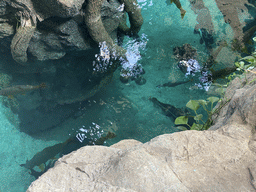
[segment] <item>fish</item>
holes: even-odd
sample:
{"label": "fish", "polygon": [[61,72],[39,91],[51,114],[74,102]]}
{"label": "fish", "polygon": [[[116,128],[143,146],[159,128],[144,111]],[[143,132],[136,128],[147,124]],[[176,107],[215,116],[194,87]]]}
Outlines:
{"label": "fish", "polygon": [[45,164],[41,164],[44,165],[44,169],[40,171],[37,171],[33,169],[30,169],[28,173],[33,176],[37,179],[48,170],[53,167],[55,162],[56,162],[56,159],[53,160],[51,160],[47,165]]}
{"label": "fish", "polygon": [[72,141],[72,138],[62,143],[55,144],[55,145],[44,148],[43,150],[35,154],[31,160],[27,160],[25,164],[20,164],[20,166],[24,167],[31,170],[36,166],[40,166],[41,164],[45,164],[48,160],[52,159],[60,152],[61,152],[64,147],[65,146],[70,142]]}
{"label": "fish", "polygon": [[189,79],[191,80],[184,81],[174,82],[175,83],[171,82],[168,82],[163,84],[157,85],[158,89],[160,87],[173,87],[187,83],[193,81],[193,79]]}
{"label": "fish", "polygon": [[69,99],[60,99],[59,97],[58,104],[64,105],[62,104],[71,104],[71,103],[84,101],[90,98],[95,95],[98,91],[102,89],[111,82],[113,75],[113,73],[106,75],[100,82],[99,84],[94,86],[93,89],[92,89],[85,93],[79,95],[75,98]]}
{"label": "fish", "polygon": [[111,139],[116,137],[116,134],[112,132],[108,132],[108,134],[106,136],[102,137],[99,138],[95,143],[95,145],[103,145],[106,140]]}
{"label": "fish", "polygon": [[184,116],[185,114],[186,113],[182,110],[173,106],[173,105],[163,103],[158,100],[154,97],[149,97],[149,101],[150,99],[155,105],[160,107],[166,116],[170,117],[174,122],[176,118],[180,116]]}
{"label": "fish", "polygon": [[[165,115],[170,118],[174,122],[177,117],[183,116],[187,116],[189,113],[189,111],[187,109],[183,110],[172,105],[163,103],[158,100],[154,97],[149,97],[149,101],[150,99],[155,105],[160,107]],[[191,127],[195,121],[194,122],[194,118],[190,117],[189,118],[188,123]],[[174,125],[177,126],[183,126],[187,128],[188,129],[190,129],[190,127],[186,125]]]}
{"label": "fish", "polygon": [[[46,165],[47,161],[55,158],[56,155],[62,153],[66,147],[70,144],[77,143],[76,138],[75,136],[68,139],[64,142],[56,144],[55,145],[44,148],[43,150],[35,154],[31,160],[27,160],[25,164],[20,164],[21,167],[24,167],[30,170],[32,174],[38,175],[33,168],[37,166],[39,167],[43,164]],[[115,133],[109,132],[108,133],[106,136],[102,137],[101,137],[93,144],[98,145],[103,145],[104,142],[108,139],[110,139],[116,137]]]}
{"label": "fish", "polygon": [[9,87],[4,88],[0,90],[0,95],[5,96],[11,96],[19,94],[25,94],[26,92],[31,91],[37,89],[45,88],[46,86],[46,84],[44,83],[41,84],[36,86],[30,85],[16,85]]}

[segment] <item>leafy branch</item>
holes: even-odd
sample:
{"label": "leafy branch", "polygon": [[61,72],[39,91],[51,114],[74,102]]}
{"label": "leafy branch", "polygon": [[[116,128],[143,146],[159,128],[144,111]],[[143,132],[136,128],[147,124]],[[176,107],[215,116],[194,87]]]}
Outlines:
{"label": "leafy branch", "polygon": [[[181,116],[176,118],[174,123],[177,125],[184,124],[182,125],[187,125],[190,129],[191,130],[206,130],[211,126],[212,122],[212,115],[218,111],[214,110],[213,112],[213,105],[216,101],[217,102],[221,100],[217,97],[210,97],[206,99],[208,100],[190,100],[186,105],[189,109],[193,110],[195,114],[194,116]],[[198,114],[197,110],[202,106],[203,108],[207,113],[208,117],[206,121],[203,120],[203,114]],[[188,123],[188,121],[189,117],[193,117],[194,121],[195,121],[191,127]],[[181,128],[184,129],[184,127]]]}

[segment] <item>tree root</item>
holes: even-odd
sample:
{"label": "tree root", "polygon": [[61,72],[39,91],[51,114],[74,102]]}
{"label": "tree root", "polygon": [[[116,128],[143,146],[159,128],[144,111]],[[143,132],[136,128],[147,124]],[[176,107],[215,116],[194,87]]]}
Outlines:
{"label": "tree root", "polygon": [[[90,35],[95,42],[100,43],[106,42],[106,44],[110,52],[111,56],[114,56],[122,60],[127,61],[126,54],[126,50],[119,46],[115,44],[113,40],[108,33],[105,28],[101,19],[101,9],[103,1],[104,0],[89,0],[87,5],[85,9],[85,20],[84,18],[85,24],[86,24]],[[143,22],[142,16],[136,0],[120,0],[121,3],[124,3],[124,8],[127,12],[129,16],[129,19],[131,23],[131,28],[126,28],[124,32],[126,34],[133,34],[138,33],[140,29]]]}
{"label": "tree root", "polygon": [[104,0],[90,0],[88,3],[88,4],[85,9],[85,20],[84,18],[85,24],[86,24],[90,35],[93,40],[98,43],[101,43],[105,41],[108,47],[111,54],[112,55],[116,55],[117,57],[121,57],[125,58],[125,56],[126,50],[125,50],[117,45],[115,45],[113,40],[108,33],[105,28],[101,19],[101,9],[103,1]]}
{"label": "tree root", "polygon": [[129,17],[129,19],[131,27],[129,28],[126,24],[126,22],[120,23],[119,27],[120,31],[126,35],[127,35],[131,36],[138,33],[141,28],[141,27],[143,23],[143,18],[141,14],[141,10],[138,5],[137,0],[120,0],[118,1],[122,4],[124,4],[124,10],[128,13]]}
{"label": "tree root", "polygon": [[21,26],[17,29],[16,33],[13,38],[11,44],[11,51],[13,59],[17,62],[21,64],[25,64],[27,61],[27,49],[29,45],[29,43],[36,29],[36,27],[32,26],[27,26],[23,27]]}

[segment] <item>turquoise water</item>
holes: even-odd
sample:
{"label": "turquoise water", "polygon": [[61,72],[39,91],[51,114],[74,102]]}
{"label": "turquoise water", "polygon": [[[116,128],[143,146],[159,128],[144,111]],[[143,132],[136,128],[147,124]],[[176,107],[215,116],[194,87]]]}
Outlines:
{"label": "turquoise water", "polygon": [[[181,0],[183,7],[187,12],[185,18],[181,20],[179,11],[174,4],[167,6],[165,0],[140,0],[139,3],[142,8],[142,14],[144,18],[144,23],[140,33],[141,39],[140,43],[135,44],[131,38],[126,38],[124,45],[131,53],[139,55],[138,62],[142,65],[146,73],[142,76],[148,81],[143,85],[137,85],[133,80],[124,85],[119,79],[120,70],[116,71],[110,84],[90,99],[81,109],[81,114],[76,118],[70,118],[54,129],[40,133],[32,137],[18,130],[18,117],[7,107],[0,103],[0,185],[0,192],[22,192],[26,190],[30,184],[35,179],[26,168],[19,165],[25,163],[27,159],[31,159],[36,153],[42,151],[45,147],[66,141],[70,136],[80,132],[85,129],[89,132],[88,137],[93,137],[111,131],[115,133],[117,137],[106,142],[106,145],[110,145],[124,139],[136,139],[140,141],[145,142],[158,135],[168,133],[179,131],[174,125],[172,120],[164,115],[160,109],[155,107],[148,97],[155,97],[162,102],[170,104],[180,108],[184,107],[189,100],[194,99],[205,99],[210,96],[209,92],[197,87],[194,81],[175,87],[164,87],[158,88],[157,85],[165,83],[169,81],[177,81],[186,79],[183,73],[177,68],[177,62],[173,56],[173,48],[188,43],[198,50],[198,61],[203,62],[208,58],[208,54],[204,44],[200,44],[200,36],[193,33],[196,22],[196,16],[192,10],[189,1]],[[209,3],[212,1],[206,1],[205,4],[211,12],[216,33],[220,39],[224,37],[228,42],[232,36],[230,26],[225,24],[222,15],[215,4]]]}

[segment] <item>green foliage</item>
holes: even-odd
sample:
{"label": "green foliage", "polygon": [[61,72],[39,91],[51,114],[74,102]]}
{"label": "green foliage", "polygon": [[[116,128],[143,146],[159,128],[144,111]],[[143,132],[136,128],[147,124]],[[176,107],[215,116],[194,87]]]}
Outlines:
{"label": "green foliage", "polygon": [[182,124],[187,124],[188,122],[188,117],[186,116],[181,116],[176,118],[174,123],[179,125]]}
{"label": "green foliage", "polygon": [[[248,82],[247,75],[249,73],[255,73],[254,71],[250,71],[256,67],[256,52],[255,52],[250,56],[248,56],[241,58],[236,62],[235,61],[235,65],[237,68],[237,72],[235,72],[226,77],[227,81],[227,83],[225,84],[221,84],[215,83],[211,84],[219,87],[219,88],[215,90],[220,93],[222,97],[224,97],[225,91],[225,90],[229,85],[231,81],[237,77],[241,78],[240,79],[244,78],[246,82],[246,84],[249,84],[255,81],[256,81],[256,78]],[[255,40],[256,42],[256,37]]]}
{"label": "green foliage", "polygon": [[[248,56],[241,59],[237,62],[235,62],[235,66],[237,67],[237,71],[243,72],[242,73],[242,75],[238,75],[239,79],[240,78],[244,76],[245,78],[246,84],[250,84],[252,82],[256,80],[256,78],[249,82],[248,82],[247,78],[247,74],[251,72],[251,71],[256,65],[256,55],[252,56]],[[244,60],[245,61],[248,63],[250,64],[246,65],[245,64]],[[254,54],[256,54],[255,52]]]}
{"label": "green foliage", "polygon": [[222,98],[223,97],[224,97],[226,89],[227,89],[228,85],[228,83],[226,84],[212,83],[212,85],[217,87],[219,87],[215,89],[215,92],[220,94]]}
{"label": "green foliage", "polygon": [[201,124],[193,123],[192,128],[191,126],[191,130],[203,130],[203,125]]}
{"label": "green foliage", "polygon": [[[192,130],[207,130],[210,126],[212,122],[211,116],[215,113],[216,109],[213,113],[213,105],[214,103],[219,101],[220,99],[217,97],[210,97],[206,99],[208,100],[190,100],[186,105],[189,109],[193,110],[195,114],[194,116],[181,116],[176,118],[174,123],[177,125],[182,125],[180,124],[187,125]],[[203,109],[207,112],[208,116],[208,118],[206,122],[203,120],[203,114],[198,114],[197,111],[202,105]],[[193,117],[195,121],[191,127],[188,123],[188,119],[189,117]],[[184,130],[184,127],[178,127],[183,130]]]}
{"label": "green foliage", "polygon": [[187,107],[195,111],[197,111],[198,110],[200,106],[198,102],[198,101],[195,100],[191,100],[186,104],[186,108]]}
{"label": "green foliage", "polygon": [[[241,58],[239,61],[235,62],[235,66],[237,67],[237,71],[242,72],[242,75],[236,75],[240,78],[244,76],[245,78],[246,84],[249,84],[256,80],[256,78],[249,82],[248,82],[247,78],[247,74],[251,72],[255,73],[252,71],[251,71],[254,67],[255,69],[256,63],[256,51],[252,53],[252,55]],[[256,42],[256,38],[254,36],[253,41]]]}
{"label": "green foliage", "polygon": [[[210,97],[206,99],[208,100],[190,100],[186,105],[189,109],[193,110],[195,114],[194,116],[181,116],[176,118],[174,123],[177,125],[187,125],[192,130],[206,130],[211,126],[212,122],[212,115],[218,112],[221,108],[227,104],[227,103],[231,100],[224,97],[225,91],[229,84],[234,78],[239,77],[240,79],[244,77],[247,85],[248,84],[249,84],[255,81],[256,81],[256,78],[248,82],[247,75],[249,73],[255,73],[256,75],[256,72],[252,71],[256,66],[256,50],[251,56],[247,56],[235,62],[235,66],[237,67],[237,71],[231,74],[227,77],[225,78],[228,80],[227,84],[222,85],[217,83],[213,83],[213,85],[215,85],[219,87],[219,88],[215,90],[220,92],[222,97],[221,99],[217,97]],[[198,115],[197,110],[202,106],[205,111],[206,111],[208,116],[206,122],[203,121],[203,114],[199,114]],[[188,123],[188,121],[189,117],[193,117],[195,121],[191,127]],[[218,108],[216,108],[213,112],[213,105],[216,101],[221,103]],[[186,128],[182,126],[177,127],[182,130],[186,130]],[[256,37],[254,37],[254,41],[256,42]],[[240,72],[240,74],[238,73],[237,72]]]}
{"label": "green foliage", "polygon": [[[232,80],[237,77],[241,78],[245,78],[246,84],[249,84],[255,81],[256,81],[256,78],[249,82],[248,83],[247,74],[251,72],[254,73],[256,72],[251,71],[252,69],[256,67],[256,51],[250,55],[242,58],[240,55],[236,55],[241,58],[236,62],[235,61],[235,65],[237,72],[235,72],[226,77],[227,81],[228,80],[227,84],[223,85],[220,86],[220,91],[223,87],[227,87]],[[253,41],[256,42],[256,37],[255,38],[254,36]],[[215,84],[214,82],[213,86]]]}

